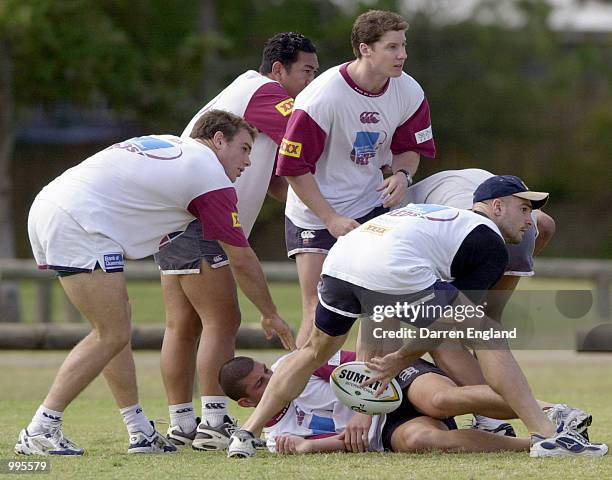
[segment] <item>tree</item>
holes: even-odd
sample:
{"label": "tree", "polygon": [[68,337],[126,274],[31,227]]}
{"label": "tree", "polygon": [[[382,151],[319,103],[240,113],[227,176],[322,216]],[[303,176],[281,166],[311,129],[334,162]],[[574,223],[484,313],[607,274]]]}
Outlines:
{"label": "tree", "polygon": [[[191,67],[199,46],[192,26],[184,18],[193,18],[191,2],[178,0],[170,11],[162,0],[148,0],[99,2],[95,0],[3,0],[0,4],[0,258],[12,258],[15,253],[10,201],[11,186],[10,175],[18,116],[30,107],[51,105],[63,101],[89,108],[110,107],[116,111],[149,119],[149,124],[155,125],[161,111],[168,118],[172,118],[173,108],[183,98],[199,72],[199,67]],[[0,287],[0,321],[18,321],[19,314],[17,290],[14,284],[2,283]]]}

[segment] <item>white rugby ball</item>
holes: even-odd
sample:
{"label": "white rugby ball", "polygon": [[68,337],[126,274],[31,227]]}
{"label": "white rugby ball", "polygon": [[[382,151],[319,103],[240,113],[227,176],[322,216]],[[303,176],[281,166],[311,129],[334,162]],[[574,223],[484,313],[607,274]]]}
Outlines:
{"label": "white rugby ball", "polygon": [[345,405],[355,411],[370,415],[376,415],[389,413],[398,408],[402,401],[403,395],[399,384],[394,377],[382,394],[376,398],[375,394],[382,382],[377,381],[369,386],[361,387],[360,384],[371,377],[373,373],[362,361],[354,361],[342,364],[333,371],[330,377],[330,385],[337,398]]}

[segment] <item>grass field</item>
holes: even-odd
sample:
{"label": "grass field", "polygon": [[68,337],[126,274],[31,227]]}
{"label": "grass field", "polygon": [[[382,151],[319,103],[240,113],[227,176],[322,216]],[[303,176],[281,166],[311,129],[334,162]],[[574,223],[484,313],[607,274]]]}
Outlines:
{"label": "grass field", "polygon": [[[612,478],[612,455],[601,459],[529,459],[526,453],[472,454],[449,454],[431,453],[414,455],[382,454],[331,454],[294,457],[284,457],[263,453],[250,461],[228,461],[223,454],[184,451],[170,456],[126,456],[127,438],[120,416],[102,379],[97,379],[69,408],[65,416],[65,433],[88,451],[84,458],[51,459],[52,471],[48,478],[122,478],[146,475],[152,478],[172,477],[177,478],[255,478],[268,479],[323,477],[359,479],[366,478],[438,479],[513,478]],[[548,401],[561,401],[585,408],[594,413],[594,422],[590,430],[592,440],[612,443],[612,354],[577,354],[570,350],[550,351],[517,351],[516,355],[524,369],[537,396]],[[19,430],[27,423],[42,400],[66,352],[5,352],[0,352],[0,413],[2,421],[0,440],[0,459],[17,458],[12,452]],[[159,371],[159,352],[136,352],[141,401],[149,418],[167,419],[167,408]],[[163,312],[159,288],[154,284],[136,284],[130,286],[135,322],[162,322]],[[297,325],[301,314],[299,294],[294,284],[274,285],[273,294],[281,312],[291,324]],[[589,288],[588,284],[571,284],[539,283],[531,281],[524,288],[548,289]],[[270,364],[282,351],[250,351],[238,353],[253,356]],[[33,310],[27,294],[31,293],[31,285],[23,285],[23,304],[32,322]],[[242,300],[243,319],[256,322],[257,314]],[[243,421],[249,412],[232,405],[232,414]],[[58,290],[55,301],[60,316],[61,294]],[[527,434],[518,421],[514,423],[521,435]]]}
{"label": "grass field", "polygon": [[[65,421],[67,435],[88,451],[84,458],[51,459],[52,469],[51,478],[134,478],[143,474],[155,478],[206,478],[213,475],[216,480],[227,478],[351,478],[453,479],[540,478],[560,479],[571,478],[612,478],[612,455],[601,459],[531,459],[524,453],[474,454],[442,454],[433,452],[426,454],[331,454],[294,457],[282,457],[262,452],[254,459],[246,461],[229,461],[223,454],[185,451],[169,456],[129,456],[125,454],[127,439],[122,422],[103,380],[97,379],[66,412]],[[590,430],[593,440],[612,443],[612,407],[609,402],[612,397],[611,355],[580,355],[568,352],[522,352],[516,352],[537,395],[551,401],[564,401],[587,408],[594,414],[594,422]],[[19,431],[26,424],[44,396],[56,370],[64,356],[65,352],[1,352],[0,357],[0,374],[2,433],[0,437],[0,458],[13,458],[12,449]],[[136,352],[141,397],[145,412],[152,418],[168,418],[158,366],[158,352]],[[241,352],[270,363],[280,352],[275,351]],[[232,405],[232,413],[243,421],[249,412]],[[514,422],[521,434],[526,434],[519,422]]]}

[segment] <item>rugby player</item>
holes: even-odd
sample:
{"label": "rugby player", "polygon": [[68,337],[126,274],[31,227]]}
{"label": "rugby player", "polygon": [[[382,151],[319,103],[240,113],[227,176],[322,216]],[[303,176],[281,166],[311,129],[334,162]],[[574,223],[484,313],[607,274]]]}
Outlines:
{"label": "rugby player", "polygon": [[128,453],[163,453],[176,451],[176,447],[157,431],[145,415],[139,403],[134,362],[130,342],[130,307],[123,268],[124,258],[137,259],[150,256],[172,240],[172,232],[182,232],[195,217],[205,226],[205,238],[218,240],[228,255],[243,290],[266,319],[268,327],[283,331],[287,329],[272,300],[259,263],[236,219],[237,214],[236,197],[232,183],[250,163],[249,156],[256,131],[241,118],[227,112],[212,110],[201,117],[194,126],[190,139],[167,135],[153,135],[129,139],[111,146],[65,172],[41,190],[35,199],[29,214],[28,231],[35,259],[40,268],[56,270],[61,285],[72,303],[92,325],[92,330],[69,354],[62,364],[46,397],[28,426],[21,431],[15,450],[19,454],[62,455],[82,455],[84,451],[63,435],[62,418],[66,408],[94,378],[103,373],[122,415],[129,434]]}
{"label": "rugby player", "polygon": [[[166,327],[161,356],[161,369],[169,404],[170,426],[166,435],[178,447],[192,446],[196,450],[214,450],[226,445],[235,426],[227,411],[227,399],[217,381],[219,367],[234,356],[235,336],[241,321],[234,279],[226,255],[217,241],[202,239],[202,224],[196,219],[184,233],[154,257],[160,268],[166,313]],[[238,115],[261,132],[254,142],[250,157],[252,165],[234,182],[238,200],[239,222],[248,238],[267,193],[281,201],[286,201],[287,182],[273,173],[276,154],[293,107],[293,98],[312,81],[318,68],[316,49],[309,39],[297,33],[285,32],[274,36],[265,43],[259,72],[249,70],[238,77],[195,115],[182,134],[188,136],[193,126],[201,116],[212,109],[222,109]],[[201,398],[201,420],[196,418],[192,398],[194,375],[196,368]],[[283,345],[290,350],[296,345],[288,327],[280,336]],[[262,326],[269,337],[272,332],[264,319]]]}
{"label": "rugby player", "polygon": [[[503,276],[490,290],[486,297],[486,311],[488,316],[501,322],[503,310],[521,278],[534,275],[533,257],[539,254],[553,236],[555,228],[554,220],[541,210],[532,210],[533,223],[525,233],[522,240],[517,244],[507,244],[509,259]],[[494,175],[486,170],[472,168],[468,169],[443,171],[431,175],[409,187],[404,204],[415,203],[446,205],[457,208],[470,209],[474,192],[480,183]],[[453,348],[438,348],[432,354],[436,362],[453,380],[461,385],[481,384],[485,382],[475,359],[464,350]],[[473,427],[500,434],[514,436],[514,430],[509,423],[477,415],[474,420]]]}
{"label": "rugby player", "polygon": [[[345,428],[356,413],[336,399],[329,383],[330,374],[337,365],[357,359],[355,352],[339,351],[326,364],[314,371],[303,392],[277,413],[264,427],[268,448],[275,453],[310,453],[332,451],[360,452],[390,450],[396,452],[411,452],[435,449],[448,452],[489,452],[503,450],[529,450],[529,439],[503,437],[476,430],[458,430],[453,416],[477,412],[509,419],[517,417],[498,394],[485,385],[459,387],[434,365],[422,359],[417,360],[400,372],[397,378],[404,392],[404,398],[398,409],[389,414],[372,417],[372,424],[351,442],[345,434]],[[227,362],[220,370],[219,381],[225,392],[242,407],[255,407],[259,402],[275,370],[286,359],[287,355],[282,357],[268,369],[265,364],[248,357],[238,357]],[[590,420],[590,414],[563,404],[552,404],[539,401],[540,405],[555,422],[562,422],[571,417]]]}
{"label": "rugby player", "polygon": [[[423,155],[434,157],[435,153],[428,102],[420,85],[402,70],[407,57],[405,31],[409,27],[400,15],[386,11],[370,11],[358,16],[352,28],[351,41],[355,59],[327,70],[305,88],[296,100],[295,107],[279,150],[276,174],[287,177],[289,184],[286,208],[285,232],[288,256],[296,260],[302,299],[302,321],[296,342],[299,347],[304,344],[312,330],[317,300],[316,287],[326,255],[337,239],[371,218],[379,215],[402,200]],[[391,163],[393,174],[384,180],[380,167]]]}
{"label": "rugby player", "polygon": [[[485,294],[503,275],[508,259],[505,242],[519,243],[532,222],[531,211],[543,206],[549,197],[547,193],[529,191],[519,178],[512,176],[494,176],[481,183],[474,193],[472,211],[437,205],[411,204],[372,220],[339,239],[329,253],[323,267],[314,329],[307,343],[278,368],[260,402],[241,430],[233,433],[228,449],[228,457],[246,457],[255,455],[254,438],[271,418],[303,390],[311,374],[341,348],[353,323],[362,315],[371,315],[376,307],[401,304],[421,306],[420,314],[399,319],[418,327],[440,333],[493,330],[499,330],[499,323],[481,314],[455,321],[454,316],[429,317],[423,314],[433,307],[464,311],[469,305],[474,310]],[[464,335],[462,344],[478,350],[478,361],[487,384],[499,395],[531,431],[530,457],[565,455],[601,456],[607,454],[607,445],[590,443],[577,432],[579,425],[562,422],[555,426],[541,410],[503,335],[487,340]],[[438,346],[440,337],[412,339],[394,353],[371,359],[366,365],[377,372],[368,382],[383,381],[382,391],[390,379],[422,355]]]}

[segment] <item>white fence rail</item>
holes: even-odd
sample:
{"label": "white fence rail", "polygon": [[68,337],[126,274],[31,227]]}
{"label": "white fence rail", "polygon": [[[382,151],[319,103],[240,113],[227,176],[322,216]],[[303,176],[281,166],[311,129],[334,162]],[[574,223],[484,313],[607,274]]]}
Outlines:
{"label": "white fence rail", "polygon": [[[596,293],[598,315],[603,319],[610,319],[611,306],[610,301],[610,286],[612,282],[612,260],[536,258],[536,270],[538,278],[573,279],[587,280],[593,282]],[[0,259],[0,281],[8,280],[15,281],[30,280],[36,282],[36,317],[38,323],[49,323],[51,319],[51,281],[56,277],[52,271],[39,271],[32,260],[6,259]],[[159,281],[159,273],[155,264],[151,261],[128,261],[125,270],[125,274],[128,281]],[[297,274],[294,262],[264,262],[263,267],[269,281],[297,281]],[[65,309],[65,317],[71,321],[76,322],[81,320],[78,311],[66,300]]]}

